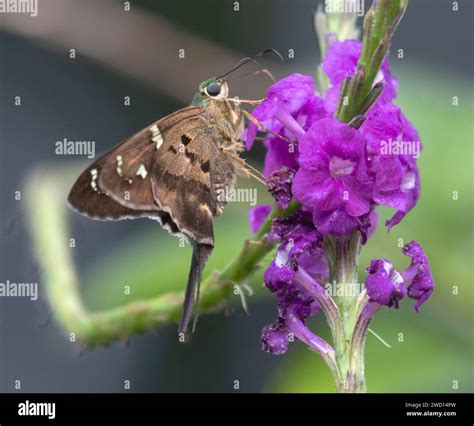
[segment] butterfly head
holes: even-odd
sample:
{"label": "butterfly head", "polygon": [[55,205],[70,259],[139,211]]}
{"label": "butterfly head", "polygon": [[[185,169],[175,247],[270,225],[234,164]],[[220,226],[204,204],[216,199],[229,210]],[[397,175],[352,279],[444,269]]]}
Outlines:
{"label": "butterfly head", "polygon": [[227,83],[224,79],[218,78],[211,78],[200,83],[198,92],[195,96],[192,103],[194,105],[207,106],[209,100],[222,100],[227,98],[229,93],[229,89]]}
{"label": "butterfly head", "polygon": [[199,84],[199,92],[203,97],[208,98],[220,100],[228,97],[229,91],[228,87],[227,82],[222,79],[211,78]]}

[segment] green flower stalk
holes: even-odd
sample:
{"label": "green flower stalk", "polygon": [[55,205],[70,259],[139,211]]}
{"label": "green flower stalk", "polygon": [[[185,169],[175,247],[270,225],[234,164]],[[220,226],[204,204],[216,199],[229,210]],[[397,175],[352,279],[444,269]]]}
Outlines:
{"label": "green flower stalk", "polygon": [[[407,1],[376,0],[365,16],[362,41],[338,39],[337,35],[324,33],[328,20],[319,10],[314,21],[322,25],[317,32],[324,58],[318,71],[320,90],[316,92],[313,77],[295,73],[277,82],[268,90],[266,100],[255,108],[251,114],[273,132],[266,139],[265,175],[278,205],[285,205],[293,196],[302,207],[290,217],[274,219],[267,238],[279,244],[274,258],[264,274],[265,285],[278,299],[278,320],[262,329],[262,345],[264,350],[276,355],[285,353],[294,336],[323,357],[333,373],[336,389],[340,392],[365,392],[364,355],[365,338],[370,321],[383,305],[396,309],[400,300],[406,296],[416,299],[415,310],[428,299],[435,287],[427,259],[420,245],[413,241],[404,247],[404,253],[412,259],[412,265],[400,274],[387,259],[374,259],[367,269],[368,275],[363,285],[358,282],[358,261],[360,251],[377,226],[376,206],[387,205],[398,210],[386,224],[389,229],[399,223],[416,204],[419,196],[419,174],[416,163],[417,154],[403,155],[386,153],[386,141],[420,141],[416,130],[392,102],[397,93],[398,83],[391,73],[387,53],[395,30],[407,7]],[[309,319],[321,309],[331,330],[332,345],[322,341],[308,326]],[[247,133],[247,146],[251,148],[256,129],[250,124]],[[258,229],[262,214],[252,213],[252,229]],[[297,150],[288,150],[288,141],[278,137],[282,133]]]}

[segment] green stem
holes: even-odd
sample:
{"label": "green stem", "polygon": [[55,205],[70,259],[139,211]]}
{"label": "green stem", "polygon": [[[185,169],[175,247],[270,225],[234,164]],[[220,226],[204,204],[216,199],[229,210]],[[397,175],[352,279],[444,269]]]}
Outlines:
{"label": "green stem", "polygon": [[[49,302],[56,319],[68,334],[73,333],[77,339],[90,346],[101,345],[125,339],[132,335],[152,330],[161,325],[178,321],[181,315],[183,296],[181,292],[172,292],[149,299],[134,302],[108,310],[97,312],[89,312],[84,305],[79,289],[80,287],[69,244],[68,210],[66,202],[66,195],[76,171],[46,167],[31,174],[26,184],[26,196],[28,220],[33,239],[33,243],[42,272]],[[294,200],[286,210],[275,207],[259,232],[251,239],[246,241],[239,254],[222,272],[214,272],[203,282],[200,308],[201,312],[207,312],[223,306],[223,302],[233,297],[234,285],[247,281],[258,268],[259,263],[274,246],[263,237],[270,230],[273,217],[289,215],[298,209],[299,205]]]}
{"label": "green stem", "polygon": [[380,309],[380,305],[370,301],[365,289],[359,296],[356,302],[356,315],[357,321],[354,326],[350,348],[350,361],[349,365],[350,377],[349,387],[353,388],[353,392],[366,392],[365,375],[365,366],[364,357],[366,336],[369,324],[377,311]]}
{"label": "green stem", "polygon": [[[357,301],[359,296],[358,275],[358,259],[360,248],[360,235],[359,231],[355,231],[348,237],[340,238],[330,237],[326,237],[324,243],[330,270],[330,284],[332,288],[333,297],[338,307],[340,313],[342,325],[342,330],[334,336],[334,346],[336,353],[336,359],[341,376],[341,381],[336,384],[339,392],[354,392],[354,376],[351,346],[352,338],[357,316]],[[358,380],[364,379],[358,375]]]}
{"label": "green stem", "polygon": [[[339,392],[365,392],[364,357],[365,337],[369,323],[373,315],[370,309],[378,309],[375,305],[369,304],[366,292],[358,293],[358,256],[360,248],[360,235],[357,230],[347,239],[327,237],[324,242],[330,270],[330,283],[336,293],[333,297],[337,304],[343,325],[342,332],[333,333],[337,365],[342,379],[336,385]],[[345,79],[342,85],[335,117],[357,128],[363,123],[363,116],[375,102],[384,88],[379,84],[374,86],[374,82],[390,46],[393,35],[408,5],[408,0],[375,0],[365,17],[363,31],[363,49],[354,75]],[[327,22],[318,14],[316,22],[321,22],[321,28],[327,28]],[[319,35],[320,46],[326,39]]]}

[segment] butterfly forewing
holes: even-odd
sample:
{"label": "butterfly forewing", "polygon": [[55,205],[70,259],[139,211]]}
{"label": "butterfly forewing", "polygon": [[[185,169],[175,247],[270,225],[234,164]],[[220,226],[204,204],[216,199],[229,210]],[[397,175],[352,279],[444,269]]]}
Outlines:
{"label": "butterfly forewing", "polygon": [[212,217],[220,213],[222,205],[217,198],[214,186],[219,186],[222,174],[232,177],[235,172],[234,167],[219,148],[219,135],[209,126],[205,108],[192,106],[179,111],[145,128],[100,158],[81,175],[70,192],[69,202],[78,211],[96,219],[118,219],[133,216],[159,216],[159,211],[168,214],[171,220],[182,233],[200,243],[213,244]]}
{"label": "butterfly forewing", "polygon": [[93,219],[104,220],[117,220],[129,218],[134,216],[136,212],[116,202],[99,189],[98,182],[98,172],[105,163],[106,157],[102,157],[89,167],[79,176],[69,194],[68,201],[72,208],[81,213]]}
{"label": "butterfly forewing", "polygon": [[98,172],[98,185],[101,190],[116,202],[128,208],[135,210],[158,210],[152,195],[148,174],[151,168],[156,149],[154,143],[151,141],[149,129],[145,129],[140,132],[121,145],[108,156],[103,166]]}

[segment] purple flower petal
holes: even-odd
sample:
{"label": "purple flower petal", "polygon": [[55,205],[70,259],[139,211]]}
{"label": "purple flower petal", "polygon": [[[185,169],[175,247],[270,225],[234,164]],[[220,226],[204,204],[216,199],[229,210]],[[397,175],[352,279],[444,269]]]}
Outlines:
{"label": "purple flower petal", "polygon": [[402,273],[405,279],[408,290],[408,296],[416,300],[414,307],[415,311],[419,312],[419,307],[428,299],[434,290],[435,285],[428,260],[421,246],[416,241],[412,241],[404,246],[403,251],[405,255],[410,257],[412,261],[410,267]]}
{"label": "purple flower petal", "polygon": [[367,215],[365,215],[359,218],[360,223],[359,230],[361,231],[362,239],[361,244],[365,244],[368,238],[372,236],[375,232],[377,227],[378,221],[378,214],[374,209]]}
{"label": "purple flower petal", "polygon": [[275,116],[278,120],[284,127],[288,131],[298,138],[304,134],[305,132],[299,123],[287,110],[283,108],[280,108],[276,110]]}
{"label": "purple flower petal", "polygon": [[416,204],[419,197],[420,189],[419,174],[416,164],[416,159],[420,153],[422,146],[417,132],[405,117],[397,106],[388,104],[380,107],[368,118],[361,128],[362,133],[367,138],[368,151],[371,161],[371,170],[375,175],[374,202],[394,208],[398,211],[387,223],[389,229],[401,221],[405,216]]}
{"label": "purple flower petal", "polygon": [[278,321],[273,324],[264,327],[261,335],[262,349],[267,352],[271,353],[275,355],[279,355],[284,354],[288,350],[288,346],[289,332],[284,325],[282,321]]}
{"label": "purple flower petal", "polygon": [[[297,142],[299,137],[317,120],[327,116],[323,100],[315,94],[314,82],[312,77],[299,74],[293,74],[276,83],[269,88],[266,99],[252,111],[252,115],[271,131],[291,141],[291,143],[280,138],[271,133],[267,134],[264,144],[267,149],[267,153],[265,159],[264,174],[267,178],[273,171],[279,170],[283,165],[297,170],[298,166],[297,160],[298,156]],[[245,133],[245,138],[247,149],[251,148],[258,130],[256,125],[250,122]]]}
{"label": "purple flower petal", "polygon": [[346,76],[350,76],[354,74],[356,70],[358,61],[362,51],[362,42],[355,40],[346,40],[344,41],[337,41],[332,44],[322,62],[321,67],[328,77],[332,85],[334,85],[342,82]]}
{"label": "purple flower petal", "polygon": [[272,209],[272,205],[258,205],[251,208],[248,213],[248,217],[251,230],[254,235],[258,231],[269,214]]}
{"label": "purple flower petal", "polygon": [[304,270],[319,283],[323,285],[328,281],[329,277],[329,268],[326,256],[324,252],[318,255],[305,252],[300,255],[298,261],[298,265]]}
{"label": "purple flower petal", "polygon": [[297,172],[293,181],[293,193],[296,199],[304,205],[320,211],[331,211],[337,209],[343,209],[350,216],[359,216],[369,212],[371,207],[371,197],[373,189],[373,180],[368,172],[365,157],[365,142],[360,133],[346,124],[332,118],[325,118],[316,122],[300,140],[299,148],[300,152],[299,158],[300,168]]}
{"label": "purple flower petal", "polygon": [[347,235],[353,232],[358,226],[357,218],[350,216],[342,209],[336,209],[331,211],[324,211],[314,210],[313,215],[313,222],[321,234],[339,236]]}
{"label": "purple flower petal", "polygon": [[286,209],[288,206],[292,198],[291,185],[295,171],[283,165],[279,170],[271,173],[267,181],[267,185],[268,189],[271,194],[275,199],[277,203],[281,208]]}
{"label": "purple flower petal", "polygon": [[328,88],[326,92],[324,102],[324,106],[326,110],[330,115],[334,115],[337,109],[337,107],[339,102],[340,92],[342,87],[342,83],[339,83],[335,85]]}
{"label": "purple flower petal", "polygon": [[[315,89],[314,82],[312,77],[295,73],[273,84],[268,90],[266,100],[252,110],[252,115],[258,120],[267,128],[277,133],[281,131],[282,125],[278,120],[277,115],[284,116],[284,111],[291,115],[295,115],[311,98],[315,97],[314,93]],[[257,131],[257,127],[254,123],[250,122],[246,136],[246,143],[247,149],[251,148]]]}
{"label": "purple flower petal", "polygon": [[337,181],[331,177],[317,171],[309,170],[304,168],[300,168],[293,179],[292,191],[296,199],[304,205],[318,209],[322,211],[329,211],[344,207],[345,203],[343,194],[344,188],[343,184]]}
{"label": "purple flower petal", "polygon": [[313,350],[323,355],[333,351],[333,348],[324,341],[323,339],[311,332],[305,324],[296,313],[289,312],[285,321],[285,325],[292,334],[300,340],[302,341]]}
{"label": "purple flower petal", "polygon": [[361,232],[361,243],[365,244],[367,240],[375,231],[377,224],[378,215],[376,211],[372,211],[368,214],[357,217],[349,216],[343,209],[337,209],[332,211],[326,212],[315,210],[313,212],[313,222],[319,232],[325,236],[330,235],[339,237],[350,234],[357,229]]}
{"label": "purple flower petal", "polygon": [[266,287],[270,290],[275,293],[284,293],[287,287],[292,281],[294,277],[294,270],[284,264],[279,264],[278,257],[275,261],[271,262],[264,274],[264,280]]}
{"label": "purple flower petal", "polygon": [[398,273],[390,262],[385,259],[373,259],[370,265],[367,269],[368,275],[365,280],[366,289],[371,301],[390,307],[398,308],[398,302],[406,295],[407,290],[403,282],[402,276]]}
{"label": "purple flower petal", "polygon": [[269,177],[271,173],[278,170],[282,167],[287,167],[292,169],[296,169],[299,167],[297,162],[298,154],[298,146],[291,144],[276,137],[272,137],[263,142],[267,150],[264,162],[264,170],[263,172],[264,176]]}

